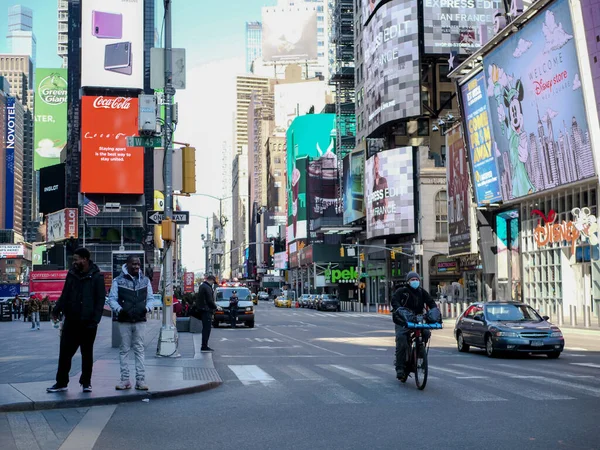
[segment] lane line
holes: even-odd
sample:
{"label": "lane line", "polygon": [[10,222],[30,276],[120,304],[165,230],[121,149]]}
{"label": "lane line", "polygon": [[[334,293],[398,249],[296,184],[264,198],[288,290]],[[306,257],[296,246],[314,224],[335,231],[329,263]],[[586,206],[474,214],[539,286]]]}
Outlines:
{"label": "lane line", "polygon": [[293,340],[302,344],[308,345],[319,349],[339,356],[347,356],[343,354],[342,353],[327,349],[314,344],[297,339],[290,336],[287,336],[281,333],[275,331],[269,328],[265,329],[272,333],[276,334],[285,338]]}
{"label": "lane line", "polygon": [[594,368],[600,368],[600,364],[588,363],[569,363],[572,365],[587,367]]}
{"label": "lane line", "polygon": [[[286,374],[296,381],[306,380],[317,381],[321,381],[325,379],[324,377],[317,373],[303,366],[295,365],[290,365],[286,366],[283,366],[276,368]],[[300,378],[297,376],[300,375]]]}
{"label": "lane line", "polygon": [[[363,371],[342,365],[337,365],[332,364],[328,365],[318,365],[318,367],[331,371],[345,375],[345,376],[352,375],[351,379],[381,380],[379,376],[372,375]],[[335,368],[337,370],[331,370]]]}
{"label": "lane line", "polygon": [[268,384],[274,382],[275,380],[272,376],[257,366],[255,365],[228,365],[228,367],[244,385],[250,385],[258,383],[264,384]]}
{"label": "lane line", "polygon": [[101,433],[108,423],[117,407],[117,405],[108,405],[106,406],[99,406],[91,407],[79,423],[73,430],[65,441],[58,450],[92,450]]}
{"label": "lane line", "polygon": [[[543,367],[537,368],[522,366],[507,364],[496,364],[499,366],[505,367],[511,369],[522,371],[527,371],[535,373],[542,373],[545,375],[551,375],[556,377],[575,378],[579,378],[596,379],[597,377],[590,375],[580,375],[562,372],[554,371],[550,371]],[[576,364],[575,362],[570,364]]]}

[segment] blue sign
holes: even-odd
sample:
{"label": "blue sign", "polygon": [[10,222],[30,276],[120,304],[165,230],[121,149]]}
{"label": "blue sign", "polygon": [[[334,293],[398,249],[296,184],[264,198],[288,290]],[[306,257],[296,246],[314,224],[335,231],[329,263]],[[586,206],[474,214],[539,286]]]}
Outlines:
{"label": "blue sign", "polygon": [[20,284],[7,284],[1,283],[0,286],[0,298],[14,298],[15,296],[20,294],[20,290],[21,286]]}
{"label": "blue sign", "polygon": [[493,148],[493,139],[490,125],[483,71],[472,79],[461,88],[465,119],[465,127],[473,173],[473,181],[477,205],[496,202],[502,200],[497,166]]}
{"label": "blue sign", "polygon": [[5,224],[4,228],[11,229],[14,227],[14,218],[15,178],[15,143],[16,139],[15,108],[15,97],[7,97],[6,102],[6,151],[5,170],[6,174],[5,187]]}

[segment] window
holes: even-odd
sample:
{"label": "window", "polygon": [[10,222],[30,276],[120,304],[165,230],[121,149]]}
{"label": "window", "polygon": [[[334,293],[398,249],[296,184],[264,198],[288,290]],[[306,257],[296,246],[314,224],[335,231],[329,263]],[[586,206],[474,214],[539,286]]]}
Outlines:
{"label": "window", "polygon": [[417,122],[417,132],[418,136],[429,136],[429,120],[427,119],[418,119]]}
{"label": "window", "polygon": [[447,211],[447,191],[441,191],[436,194],[435,201],[436,223],[436,240],[446,240],[448,234]]}
{"label": "window", "polygon": [[422,103],[428,106],[429,106],[430,100],[429,96],[429,92],[424,90],[424,91],[421,92],[421,95]]}
{"label": "window", "polygon": [[318,47],[322,47],[324,46],[324,42],[322,41],[318,41]]}
{"label": "window", "polygon": [[452,92],[444,91],[440,91],[440,108],[448,109],[452,109],[452,104],[451,100],[452,96]]}
{"label": "window", "polygon": [[283,174],[282,173],[280,170],[275,170],[273,174],[274,176],[279,177]]}
{"label": "window", "polygon": [[449,71],[450,73],[449,65],[447,64],[442,64],[440,65],[439,66],[439,81],[448,83],[452,81],[448,78]]}
{"label": "window", "polygon": [[282,183],[279,181],[275,181],[274,183],[274,187],[276,188],[280,188],[282,187]]}
{"label": "window", "polygon": [[274,163],[277,164],[281,164],[281,158],[279,157],[275,157],[274,159]]}
{"label": "window", "polygon": [[322,27],[318,27],[317,29],[317,33],[324,33],[324,28]]}

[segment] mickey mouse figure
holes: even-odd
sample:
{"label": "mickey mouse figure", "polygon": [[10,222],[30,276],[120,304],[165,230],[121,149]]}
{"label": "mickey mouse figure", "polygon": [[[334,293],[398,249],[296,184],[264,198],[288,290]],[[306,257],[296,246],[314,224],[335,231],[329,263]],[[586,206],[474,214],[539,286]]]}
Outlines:
{"label": "mickey mouse figure", "polygon": [[[512,197],[515,198],[526,195],[535,191],[535,188],[531,182],[525,165],[529,156],[527,132],[523,129],[524,123],[522,104],[524,93],[523,85],[520,79],[517,80],[514,88],[509,86],[504,88],[502,98],[496,97],[499,104],[499,118],[502,123],[503,130],[506,129],[509,143],[509,155],[512,172]],[[508,116],[504,114],[502,102],[508,111]]]}

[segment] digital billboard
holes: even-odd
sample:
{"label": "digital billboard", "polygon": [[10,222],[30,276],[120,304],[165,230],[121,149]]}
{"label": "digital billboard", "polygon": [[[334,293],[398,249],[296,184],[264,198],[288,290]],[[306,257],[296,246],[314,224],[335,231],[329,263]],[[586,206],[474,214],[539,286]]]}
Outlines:
{"label": "digital billboard", "polygon": [[581,0],[581,6],[586,34],[587,48],[589,56],[595,94],[596,103],[599,114],[600,112],[600,37],[600,19],[594,18],[594,11],[597,15],[600,1],[596,0]]}
{"label": "digital billboard", "polygon": [[66,177],[65,170],[65,164],[58,164],[40,169],[39,204],[39,209],[40,213],[47,214],[65,208],[65,197],[66,193],[65,188],[65,181]]}
{"label": "digital billboard", "polygon": [[308,172],[310,162],[309,158],[313,160],[318,159],[329,160],[331,155],[335,150],[335,114],[310,114],[295,118],[287,132],[287,167],[288,215],[287,242],[290,243],[295,240],[307,238],[308,203],[306,195]]}
{"label": "digital billboard", "polygon": [[448,207],[448,221],[449,255],[456,255],[470,253],[471,247],[470,220],[470,203],[469,172],[467,161],[466,151],[461,126],[457,125],[446,134],[447,161]]}
{"label": "digital billboard", "polygon": [[324,217],[332,217],[341,216],[341,202],[339,196],[339,177],[338,160],[335,152],[335,137],[332,137],[330,144],[325,153],[309,160],[307,167],[307,194],[309,229],[310,233],[309,238],[311,244],[324,243],[324,238],[323,233],[316,232],[319,227],[317,220]]}
{"label": "digital billboard", "polygon": [[364,96],[366,116],[365,121],[367,135],[371,134],[381,126],[388,122],[409,117],[419,116],[421,112],[419,47],[418,42],[418,17],[416,4],[409,0],[395,0],[381,6],[363,30],[364,64]]}
{"label": "digital billboard", "polygon": [[16,100],[14,97],[6,97],[5,122],[5,147],[4,188],[5,196],[4,200],[5,204],[5,224],[4,228],[9,229],[14,228],[15,208],[15,145],[17,140],[16,131],[16,108],[15,104]]}
{"label": "digital billboard", "polygon": [[414,171],[413,164],[413,147],[401,147],[377,153],[365,162],[365,192],[367,227],[367,239],[392,235],[415,233],[415,220]]}
{"label": "digital billboard", "polygon": [[41,69],[36,69],[35,110],[34,141],[35,150],[34,157],[34,169],[37,170],[60,163],[60,154],[67,141],[67,69]]}
{"label": "digital billboard", "polygon": [[578,57],[573,36],[573,27],[568,0],[557,0],[529,21],[517,32],[505,40],[483,58],[490,109],[490,118],[496,158],[498,165],[502,195],[505,201],[596,176],[581,83]]}
{"label": "digital billboard", "polygon": [[373,13],[375,9],[383,0],[363,0],[362,3],[363,23],[366,23],[369,19]]}
{"label": "digital billboard", "polygon": [[484,73],[482,71],[461,87],[462,102],[465,120],[465,130],[468,143],[473,174],[473,181],[475,197],[479,206],[500,201],[502,198],[495,155],[493,151],[493,142],[489,116],[489,112],[484,79]]}
{"label": "digital billboard", "polygon": [[79,211],[75,208],[69,208],[51,213],[46,216],[46,242],[57,242],[67,240],[72,237],[76,239],[78,238],[78,225]]}
{"label": "digital billboard", "polygon": [[358,151],[348,154],[343,161],[343,224],[349,224],[365,216],[364,189],[364,179],[365,157],[364,151]]}
{"label": "digital billboard", "polygon": [[469,54],[476,50],[480,47],[480,26],[488,27],[488,36],[494,36],[494,17],[496,11],[504,12],[504,2],[500,0],[423,0],[423,22],[424,50],[425,54],[447,54],[451,51],[457,51],[461,54]]}
{"label": "digital billboard", "polygon": [[143,179],[144,149],[140,147],[126,147],[126,137],[138,135],[138,99],[125,97],[85,96],[82,99],[81,141],[81,192],[86,193],[143,194]]}
{"label": "digital billboard", "polygon": [[284,8],[276,7],[266,7],[262,9],[262,57],[265,62],[294,61],[317,60],[317,16],[316,7],[302,6]]}
{"label": "digital billboard", "polygon": [[81,15],[81,86],[143,89],[144,85],[144,0],[82,0]]}

